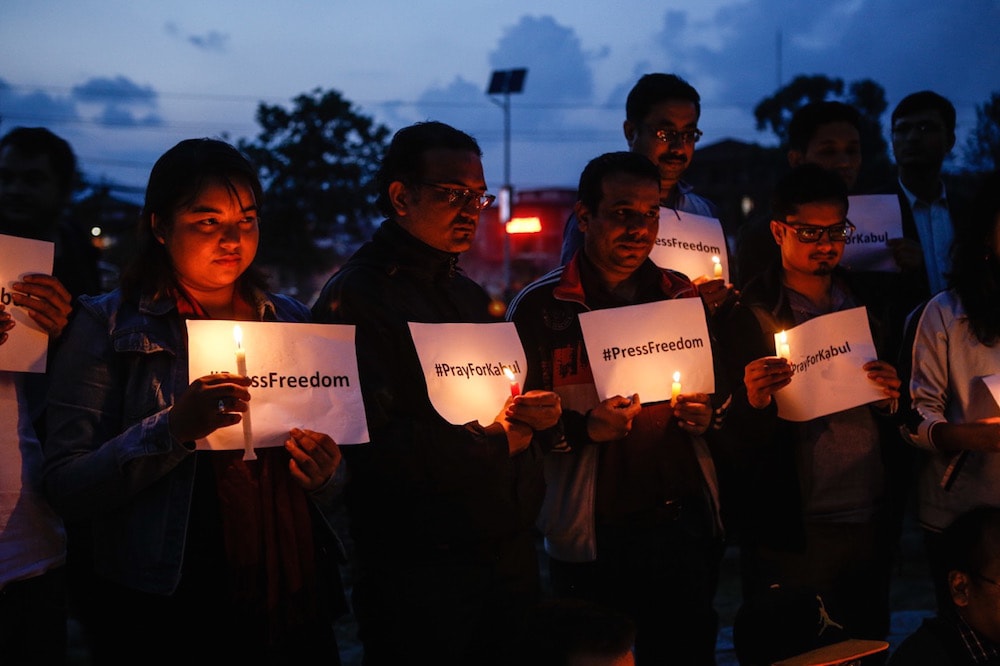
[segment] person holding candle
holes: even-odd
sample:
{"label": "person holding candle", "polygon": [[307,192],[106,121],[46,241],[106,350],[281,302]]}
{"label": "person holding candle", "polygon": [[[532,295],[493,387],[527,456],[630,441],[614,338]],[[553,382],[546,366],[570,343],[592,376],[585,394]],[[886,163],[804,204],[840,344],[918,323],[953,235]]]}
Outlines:
{"label": "person holding candle", "polygon": [[44,487],[52,504],[64,517],[89,521],[100,597],[92,599],[94,663],[128,663],[143,655],[158,663],[339,663],[332,621],[345,607],[334,553],[340,544],[318,510],[329,505],[338,489],[339,449],[326,434],[292,427],[284,447],[260,450],[258,461],[243,462],[242,451],[195,451],[195,441],[218,429],[238,424],[250,401],[249,377],[227,372],[189,379],[184,319],[307,321],[309,309],[291,298],[269,293],[253,261],[258,245],[262,189],[256,170],[240,152],[222,140],[194,139],[180,142],[160,157],[151,172],[139,226],[139,248],[118,289],[99,297],[84,297],[53,365],[45,452]]}
{"label": "person holding candle", "polygon": [[371,239],[327,282],[312,309],[317,322],[356,324],[359,372],[372,443],[344,448],[348,479],[345,495],[357,561],[352,596],[366,666],[430,662],[447,666],[509,664],[514,638],[540,594],[534,522],[542,495],[542,451],[561,440],[559,396],[552,392],[534,390],[506,398],[492,423],[449,424],[432,406],[408,323],[493,322],[487,292],[461,273],[457,260],[473,244],[481,212],[495,200],[486,190],[480,147],[473,137],[444,123],[428,121],[406,127],[395,133],[378,172],[379,207],[387,216]]}
{"label": "person holding candle", "polygon": [[[660,173],[661,223],[665,226],[679,223],[678,211],[710,218],[719,218],[716,205],[708,199],[694,192],[694,188],[681,177],[691,164],[702,131],[698,127],[701,110],[700,95],[692,85],[678,75],[666,73],[649,73],[641,77],[629,92],[626,102],[626,115],[622,128],[629,150],[646,157],[658,167]],[[720,262],[711,279],[707,275],[691,276],[710,310],[714,312],[733,297],[732,288],[723,281]],[[575,212],[568,217],[564,229],[560,263],[565,266],[583,243],[583,235]]]}
{"label": "person holding candle", "polygon": [[878,356],[885,356],[893,294],[872,287],[867,274],[853,274],[837,266],[853,227],[847,218],[848,190],[839,175],[812,163],[796,167],[778,182],[773,197],[772,239],[780,249],[781,262],[743,288],[740,302],[727,321],[729,348],[724,350],[733,383],[743,378],[723,427],[740,455],[735,469],[742,470],[731,496],[738,513],[744,598],[749,600],[773,584],[817,589],[848,632],[860,638],[882,640],[888,631],[890,567],[900,529],[909,477],[908,455],[898,433],[898,423],[893,416],[901,385],[894,366],[883,360],[870,361],[863,367],[869,379],[881,386],[886,399],[801,423],[779,419],[774,394],[795,381],[790,360],[775,354],[776,334],[818,316],[866,305]]}
{"label": "person holding candle", "polygon": [[987,175],[980,184],[966,223],[959,227],[952,251],[952,269],[948,277],[949,288],[930,299],[923,307],[916,310],[908,323],[908,356],[912,359],[904,433],[919,455],[917,491],[918,514],[931,571],[935,581],[939,610],[947,609],[951,596],[941,581],[945,581],[943,530],[961,514],[979,505],[1000,506],[1000,423],[987,383],[1000,374],[1000,312],[997,308],[1000,284],[1000,172],[995,171]]}
{"label": "person holding candle", "polygon": [[717,622],[713,601],[723,545],[719,523],[714,465],[703,437],[713,419],[713,404],[707,393],[682,393],[676,376],[677,399],[643,404],[637,394],[599,400],[578,316],[586,311],[681,298],[698,298],[698,289],[682,274],[655,266],[648,257],[657,236],[661,190],[659,169],[645,157],[632,151],[605,154],[590,161],[581,174],[575,213],[583,233],[583,246],[567,264],[527,286],[512,302],[507,317],[516,324],[528,361],[525,388],[557,391],[562,400],[566,443],[546,457],[546,497],[538,523],[545,537],[552,587],[559,597],[582,597],[628,614],[637,624],[636,664],[714,664]]}

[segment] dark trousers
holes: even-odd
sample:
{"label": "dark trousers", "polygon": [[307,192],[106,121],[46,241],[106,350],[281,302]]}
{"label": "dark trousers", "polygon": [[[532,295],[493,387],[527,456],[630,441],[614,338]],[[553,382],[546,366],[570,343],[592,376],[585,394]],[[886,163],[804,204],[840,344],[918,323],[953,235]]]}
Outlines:
{"label": "dark trousers", "polygon": [[363,665],[368,666],[395,666],[399,664],[433,663],[439,666],[497,666],[515,663],[513,653],[529,615],[539,600],[538,555],[532,539],[526,536],[497,549],[491,559],[446,556],[432,558],[386,561],[384,557],[362,558],[353,589],[352,602],[364,650]]}
{"label": "dark trousers", "polygon": [[816,590],[823,598],[825,607],[833,620],[843,625],[851,637],[884,641],[889,629],[889,594],[893,546],[886,536],[889,532],[882,521],[872,521],[861,524],[806,523],[806,547],[798,552],[756,546],[746,538],[741,545],[741,563],[743,570],[745,595],[765,589],[772,584]]}
{"label": "dark trousers", "polygon": [[0,664],[15,666],[25,665],[56,666],[66,663],[67,641],[67,597],[64,567],[59,567],[38,576],[9,583],[0,591]]}
{"label": "dark trousers", "polygon": [[99,599],[90,609],[92,662],[96,666],[126,664],[168,665],[201,663],[279,666],[302,664],[322,664],[326,666],[339,666],[340,662],[332,618],[319,618],[291,630],[278,642],[269,641],[259,619],[241,611],[229,599],[224,578],[212,581],[203,579],[182,581],[175,594],[168,596],[139,592],[99,578],[103,589]]}
{"label": "dark trousers", "polygon": [[701,525],[692,530],[690,523],[678,519],[653,525],[600,526],[597,533],[598,556],[596,561],[587,563],[569,563],[551,559],[549,564],[552,587],[556,596],[583,598],[618,610],[630,616],[636,624],[637,633],[635,649],[636,663],[640,666],[674,665],[683,666],[714,666],[719,617],[713,605],[724,547],[722,540],[713,535],[710,526]]}

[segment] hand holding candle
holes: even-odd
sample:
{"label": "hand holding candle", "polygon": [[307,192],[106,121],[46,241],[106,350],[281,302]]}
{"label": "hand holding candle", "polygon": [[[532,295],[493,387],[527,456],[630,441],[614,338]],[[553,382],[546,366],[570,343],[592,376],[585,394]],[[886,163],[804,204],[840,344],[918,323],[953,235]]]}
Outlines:
{"label": "hand holding candle", "polygon": [[[247,411],[242,414],[242,422],[244,438],[244,453],[243,460],[253,460],[257,459],[253,446],[252,426],[250,416],[249,405]],[[246,354],[242,344],[242,330],[239,325],[235,325],[233,329],[233,334],[236,345],[235,355],[237,367],[237,374],[247,377]]]}
{"label": "hand holding candle", "polygon": [[520,393],[520,389],[518,381],[517,381],[513,372],[509,367],[504,366],[502,370],[504,374],[510,382],[510,392],[512,397],[517,397]]}
{"label": "hand holding candle", "polygon": [[680,373],[678,370],[673,373],[673,382],[671,388],[671,405],[675,405],[677,399],[681,392]]}
{"label": "hand holding candle", "polygon": [[720,257],[716,256],[712,256],[713,266],[713,272],[714,278],[722,278],[723,272]]}
{"label": "hand holding candle", "polygon": [[787,333],[783,330],[775,334],[775,339],[776,355],[787,360],[790,360],[790,349],[787,340]]}

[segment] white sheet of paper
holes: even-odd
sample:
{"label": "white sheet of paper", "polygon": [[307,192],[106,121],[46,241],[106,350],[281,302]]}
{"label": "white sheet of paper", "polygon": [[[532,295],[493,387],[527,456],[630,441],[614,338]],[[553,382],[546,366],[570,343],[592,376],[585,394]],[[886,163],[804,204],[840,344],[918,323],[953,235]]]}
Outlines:
{"label": "white sheet of paper", "polygon": [[884,399],[885,395],[877,384],[867,378],[862,365],[877,358],[865,307],[859,307],[817,317],[786,331],[791,361],[795,371],[790,384],[775,394],[778,406],[778,415],[784,419],[798,422],[805,421]]}
{"label": "white sheet of paper", "polygon": [[684,212],[661,206],[657,240],[650,254],[650,258],[658,267],[671,269],[681,272],[692,280],[704,276],[714,279],[714,267],[713,256],[719,257],[722,268],[722,278],[729,282],[729,275],[727,247],[723,230],[719,219]]}
{"label": "white sheet of paper", "polygon": [[598,393],[602,400],[618,395],[628,397],[637,392],[642,404],[670,400],[674,372],[680,372],[681,393],[713,393],[715,389],[713,358],[703,303],[700,298],[684,298],[631,306],[596,310],[579,314],[579,318]]}
{"label": "white sheet of paper", "polygon": [[973,380],[973,384],[970,390],[969,403],[966,412],[970,420],[980,419],[1000,416],[1000,373],[979,377],[979,381]]}
{"label": "white sheet of paper", "polygon": [[860,195],[850,196],[848,218],[858,228],[846,243],[841,264],[853,270],[895,272],[899,270],[886,243],[889,238],[902,238],[902,220],[898,197],[894,193],[884,195]]}
{"label": "white sheet of paper", "polygon": [[[188,320],[189,362],[189,378],[193,379],[217,372],[236,372],[234,325],[241,326],[248,375],[254,379],[249,403],[255,448],[283,446],[291,428],[296,427],[328,434],[339,444],[356,444],[368,442],[369,437],[359,378],[355,345],[355,326],[344,325],[216,320]],[[196,443],[198,449],[228,450],[244,448],[242,425],[236,424],[216,431]]]}
{"label": "white sheet of paper", "polygon": [[520,386],[526,371],[526,358],[513,322],[481,323],[445,323],[433,324],[410,322],[409,327],[424,374],[430,401],[438,413],[448,422],[457,425],[478,421],[482,426],[493,423],[511,392],[511,383],[503,373],[504,366],[510,368]]}
{"label": "white sheet of paper", "polygon": [[17,325],[9,332],[7,341],[0,346],[0,370],[36,373],[45,373],[49,335],[29,317],[25,309],[14,305],[11,299],[14,282],[20,281],[22,276],[32,273],[51,275],[53,267],[54,247],[53,242],[30,239],[0,234],[0,300]]}

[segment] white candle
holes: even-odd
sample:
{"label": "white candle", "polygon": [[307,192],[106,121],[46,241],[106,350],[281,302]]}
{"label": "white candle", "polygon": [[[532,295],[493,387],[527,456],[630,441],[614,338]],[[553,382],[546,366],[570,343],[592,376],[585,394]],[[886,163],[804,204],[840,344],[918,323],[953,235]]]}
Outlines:
{"label": "white candle", "polygon": [[713,256],[712,259],[714,265],[713,268],[713,273],[715,278],[722,278],[723,272],[720,258],[717,256]]}
{"label": "white candle", "polygon": [[514,374],[509,367],[503,367],[503,372],[504,374],[510,382],[510,391],[512,397],[517,397],[520,393],[520,389],[519,384],[516,379]]}
{"label": "white candle", "polygon": [[[253,460],[257,459],[253,446],[252,427],[249,408],[249,405],[247,411],[242,414],[242,423],[244,439],[244,453],[243,460]],[[242,344],[242,330],[239,325],[235,325],[233,329],[233,334],[236,345],[235,355],[237,367],[237,374],[247,377],[246,354]]]}
{"label": "white candle", "polygon": [[680,375],[680,371],[675,371],[673,374],[673,381],[671,389],[671,404],[675,404],[677,399],[681,392]]}
{"label": "white candle", "polygon": [[775,335],[775,343],[777,355],[778,357],[790,360],[790,349],[787,340],[787,333],[783,330],[776,334]]}

